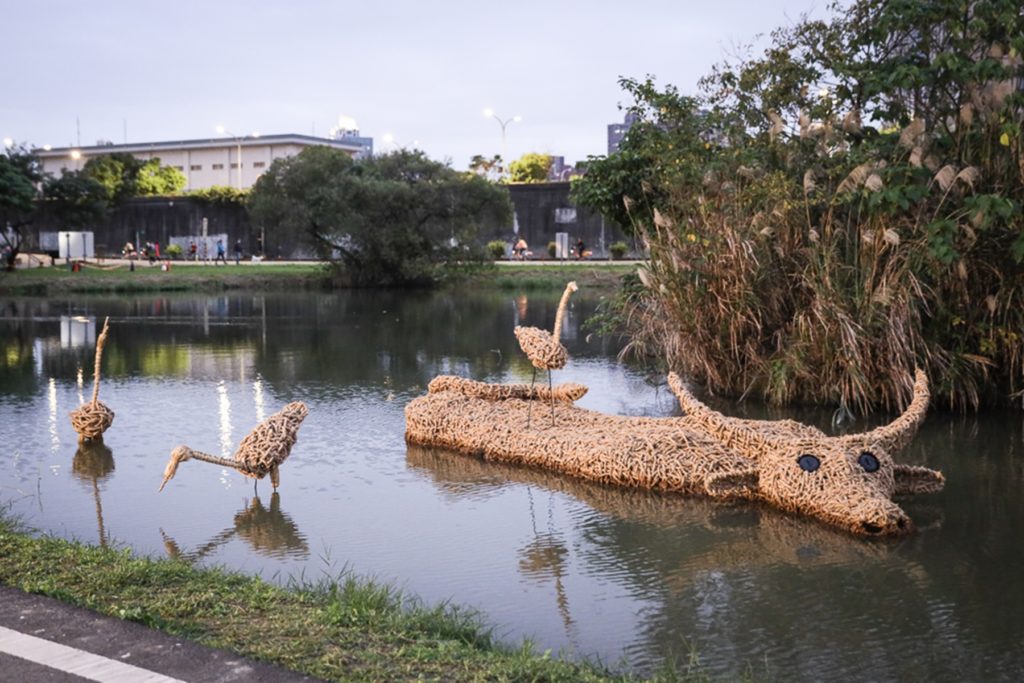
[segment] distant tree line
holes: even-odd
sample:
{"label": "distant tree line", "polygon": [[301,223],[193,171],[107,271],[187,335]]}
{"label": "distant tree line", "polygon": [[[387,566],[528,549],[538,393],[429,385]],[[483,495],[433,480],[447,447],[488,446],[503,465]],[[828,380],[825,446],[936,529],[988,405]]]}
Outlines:
{"label": "distant tree line", "polygon": [[24,145],[10,145],[0,156],[0,238],[11,263],[20,251],[26,230],[43,211],[58,221],[60,225],[69,229],[84,229],[102,222],[110,210],[133,197],[181,194],[186,184],[186,177],[176,168],[161,165],[158,158],[143,161],[123,152],[98,156],[88,159],[81,170],[66,170],[58,176],[43,173],[40,159]]}
{"label": "distant tree line", "polygon": [[344,152],[327,147],[309,147],[293,157],[276,159],[253,187],[246,202],[254,225],[272,235],[275,242],[305,245],[330,262],[340,283],[357,286],[425,285],[437,282],[452,265],[482,262],[488,256],[479,236],[483,229],[511,224],[511,203],[506,189],[473,172],[463,173],[426,157],[421,151],[403,150],[358,160]]}

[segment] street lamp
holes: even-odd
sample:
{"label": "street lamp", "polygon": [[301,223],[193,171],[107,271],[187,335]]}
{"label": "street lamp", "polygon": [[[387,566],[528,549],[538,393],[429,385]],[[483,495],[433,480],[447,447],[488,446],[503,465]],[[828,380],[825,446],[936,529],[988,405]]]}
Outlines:
{"label": "street lamp", "polygon": [[502,175],[506,175],[507,162],[506,155],[506,128],[509,123],[514,122],[521,122],[522,118],[519,114],[507,119],[501,119],[491,108],[486,108],[482,111],[486,118],[494,118],[499,124],[501,128],[501,147],[502,169]]}
{"label": "street lamp", "polygon": [[9,137],[4,137],[3,140],[3,144],[5,148],[9,148],[13,147],[14,143],[14,142],[13,138]]}
{"label": "street lamp", "polygon": [[[218,125],[215,130],[222,135],[226,134],[236,139],[237,147],[237,153],[236,158],[238,170],[237,173],[237,190],[242,191],[242,170],[241,147],[241,143],[244,136],[239,136],[228,130],[222,125]],[[257,132],[253,132],[250,137],[257,138],[261,135]]]}
{"label": "street lamp", "polygon": [[81,151],[77,149],[73,149],[70,153],[71,159],[75,161],[75,171],[79,170],[78,167],[78,163],[82,156]]}

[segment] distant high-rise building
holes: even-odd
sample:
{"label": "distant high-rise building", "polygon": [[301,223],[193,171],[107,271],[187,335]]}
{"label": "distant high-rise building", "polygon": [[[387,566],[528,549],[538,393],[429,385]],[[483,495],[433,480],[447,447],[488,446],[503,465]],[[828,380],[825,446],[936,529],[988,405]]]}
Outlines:
{"label": "distant high-rise building", "polygon": [[635,114],[631,112],[627,112],[622,123],[614,123],[607,126],[608,131],[607,136],[607,151],[608,155],[616,153],[621,142],[625,135],[635,122],[637,118]]}
{"label": "distant high-rise building", "polygon": [[365,158],[373,156],[373,138],[361,136],[358,126],[354,118],[345,115],[339,116],[337,125],[331,128],[330,133],[330,138],[342,143],[359,147],[360,151],[355,154],[355,158]]}

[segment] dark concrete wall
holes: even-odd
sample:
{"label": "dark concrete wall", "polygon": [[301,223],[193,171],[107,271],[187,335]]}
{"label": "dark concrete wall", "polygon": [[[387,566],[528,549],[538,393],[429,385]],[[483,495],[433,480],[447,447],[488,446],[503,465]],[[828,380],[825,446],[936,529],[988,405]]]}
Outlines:
{"label": "dark concrete wall", "polygon": [[[203,217],[208,220],[208,235],[227,234],[226,245],[230,253],[236,239],[241,241],[246,256],[257,252],[258,228],[253,228],[246,209],[235,204],[209,202],[190,197],[133,198],[114,210],[103,224],[92,226],[97,256],[111,256],[119,253],[125,242],[138,246],[148,241],[157,242],[163,247],[171,243],[171,238],[185,238],[201,235]],[[556,232],[568,232],[571,248],[581,236],[593,258],[609,258],[608,246],[621,240],[635,250],[636,244],[617,225],[605,220],[597,213],[575,206],[569,199],[569,182],[544,183],[508,185],[519,235],[525,238],[535,259],[548,259],[547,244],[555,240]],[[264,251],[270,258],[308,258],[312,255],[294,240],[278,243],[275,231],[268,229]],[[495,227],[481,236],[483,242],[501,238],[511,246],[515,238],[514,225]],[[37,245],[39,232],[56,232],[67,228],[44,215],[32,225]]]}
{"label": "dark concrete wall", "polygon": [[[608,245],[620,240],[633,247],[632,238],[623,233],[620,227],[594,212],[574,205],[569,198],[570,182],[552,182],[550,183],[512,184],[508,186],[515,213],[520,235],[525,238],[535,258],[548,258],[547,245],[554,240],[557,232],[568,232],[571,248],[581,236],[587,249],[593,252],[592,258],[608,258]],[[512,240],[514,232],[510,226],[503,234],[494,235],[490,239]]]}
{"label": "dark concrete wall", "polygon": [[[208,235],[227,234],[229,252],[236,239],[241,240],[245,254],[255,253],[257,234],[253,233],[248,214],[243,207],[228,203],[213,203],[189,197],[132,198],[112,211],[105,222],[84,229],[93,231],[96,254],[101,257],[119,254],[126,241],[138,246],[148,241],[158,243],[163,247],[170,244],[172,237],[184,238],[202,235],[203,217],[207,219]],[[68,229],[45,214],[33,223],[37,245],[39,232],[55,232]]]}

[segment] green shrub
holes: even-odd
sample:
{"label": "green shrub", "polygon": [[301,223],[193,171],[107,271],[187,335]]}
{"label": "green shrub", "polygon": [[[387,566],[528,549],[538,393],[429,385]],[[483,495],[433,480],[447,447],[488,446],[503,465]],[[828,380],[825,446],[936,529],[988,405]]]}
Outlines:
{"label": "green shrub", "polygon": [[550,258],[556,258],[557,252],[557,242],[552,241],[547,244],[547,250]]}
{"label": "green shrub", "polygon": [[609,251],[613,260],[622,260],[629,251],[629,247],[625,242],[619,241],[611,244],[609,247]]}
{"label": "green shrub", "polygon": [[504,258],[506,254],[506,243],[501,240],[493,240],[488,242],[486,246],[488,252],[494,260],[500,260]]}
{"label": "green shrub", "polygon": [[177,259],[182,256],[183,250],[181,246],[177,244],[172,244],[167,246],[164,252],[167,256],[173,259]]}
{"label": "green shrub", "polygon": [[693,98],[653,81],[622,80],[633,101],[634,122],[616,154],[587,161],[587,174],[573,183],[573,201],[624,225],[644,244],[651,263],[637,273],[643,286],[628,292],[619,311],[631,352],[656,357],[717,393],[765,397],[775,402],[816,401],[864,412],[878,405],[894,411],[907,403],[917,367],[925,370],[935,388],[934,401],[958,408],[1017,399],[1024,393],[1024,307],[1019,305],[1024,295],[1024,96],[1016,86],[1024,76],[1024,19],[1017,1],[894,3],[852,0],[824,21],[809,21],[771,33],[773,44],[760,55],[716,66]]}

